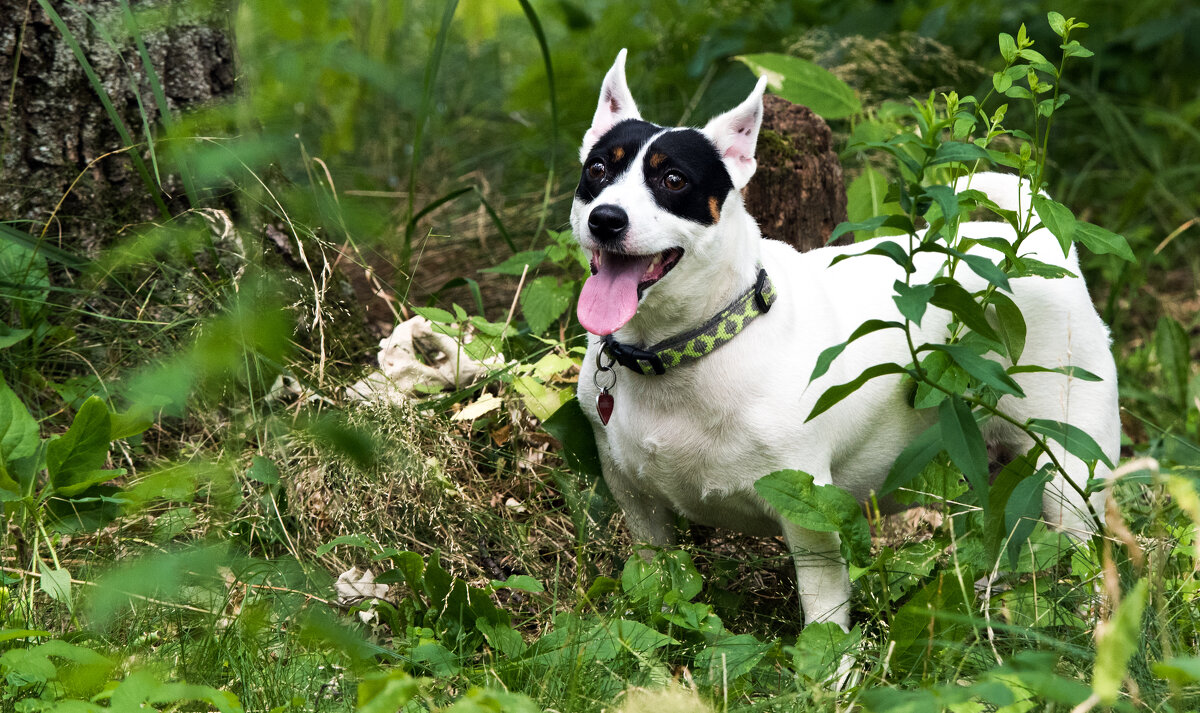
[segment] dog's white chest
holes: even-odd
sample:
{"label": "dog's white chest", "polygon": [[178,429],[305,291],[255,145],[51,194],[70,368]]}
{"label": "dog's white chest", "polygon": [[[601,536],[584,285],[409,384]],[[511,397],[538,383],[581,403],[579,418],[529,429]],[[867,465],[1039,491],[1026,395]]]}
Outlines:
{"label": "dog's white chest", "polygon": [[[616,467],[615,472],[627,474],[628,482],[610,482],[610,487],[621,487],[667,502],[673,510],[698,523],[759,534],[778,534],[779,520],[753,489],[754,481],[787,460],[772,426],[758,423],[763,415],[746,408],[746,396],[735,394],[730,385],[703,385],[695,389],[675,390],[666,381],[638,384],[639,393],[622,398],[621,390],[632,391],[633,383],[619,384],[614,392],[616,403],[611,421],[600,433],[603,451]],[[590,389],[580,389],[584,403],[595,403]],[[632,375],[622,374],[627,383]]]}

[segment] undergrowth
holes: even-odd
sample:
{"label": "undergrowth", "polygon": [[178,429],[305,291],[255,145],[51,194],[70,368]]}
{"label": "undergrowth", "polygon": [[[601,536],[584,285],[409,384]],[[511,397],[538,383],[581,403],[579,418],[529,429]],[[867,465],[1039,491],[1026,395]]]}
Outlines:
{"label": "undergrowth", "polygon": [[[165,709],[406,711],[803,710],[1194,710],[1200,700],[1200,624],[1196,612],[1200,508],[1200,381],[1192,364],[1194,313],[1151,316],[1137,290],[1170,255],[1195,270],[1195,257],[1180,250],[1188,192],[1166,182],[1189,178],[1152,149],[1124,159],[1156,177],[1139,195],[1169,194],[1150,219],[1130,207],[1117,217],[1092,204],[1067,221],[1084,247],[1129,258],[1093,256],[1085,266],[1115,328],[1127,436],[1104,537],[1080,548],[1004,500],[1031,474],[1011,465],[991,487],[951,452],[912,465],[901,493],[924,507],[888,520],[850,508],[826,524],[855,540],[851,632],[827,624],[800,628],[790,559],[782,542],[687,527],[686,547],[637,558],[601,477],[589,431],[572,396],[583,338],[570,313],[587,267],[555,219],[569,199],[571,137],[556,131],[587,119],[568,97],[593,96],[593,77],[562,33],[584,32],[593,17],[567,2],[553,21],[540,3],[472,4],[470,20],[453,4],[244,5],[235,18],[251,89],[243,100],[170,122],[133,148],[158,162],[142,176],[158,202],[157,171],[180,173],[192,209],[134,229],[95,256],[46,242],[42,224],[0,223],[0,497],[7,525],[0,537],[0,711]],[[853,231],[944,227],[986,202],[933,188],[987,160],[1045,177],[1056,169],[1043,150],[1051,116],[1089,127],[1079,103],[1052,100],[1075,92],[1103,128],[1071,144],[1127,133],[1131,108],[1111,106],[1097,87],[1077,85],[1043,56],[1088,53],[1065,35],[1083,28],[1052,12],[1053,44],[1021,32],[999,40],[1004,66],[985,89],[1012,102],[1011,115],[952,92],[904,104],[863,104],[852,88],[823,75],[798,89],[841,99],[827,114],[844,137]],[[684,116],[721,104],[746,78],[742,65],[715,63],[732,45],[768,50],[802,20],[783,2],[735,15],[735,2],[633,28],[608,16],[648,2],[597,12],[604,32],[661,59],[656,32],[692,47],[697,94],[678,100]],[[357,401],[347,389],[369,369],[379,334],[364,325],[363,284],[400,320],[417,315],[490,367],[479,382],[424,389],[387,404]],[[457,264],[454,279],[423,281],[422,263],[443,239],[435,230],[491,238],[486,265]],[[157,29],[158,15],[122,5],[122,33],[100,34],[114,44]],[[962,324],[983,331],[976,314],[1001,288],[953,304]],[[1103,174],[1060,179],[1062,211]],[[865,155],[871,144],[899,160],[942,157],[916,173]],[[966,365],[975,407],[987,410],[989,378]],[[1016,256],[985,271],[997,284],[1031,266]],[[1186,121],[1168,111],[1156,118],[1195,152]],[[382,234],[393,236],[391,284],[379,276]],[[913,379],[951,391],[914,353]],[[981,513],[987,505],[1015,519],[1000,531]],[[478,179],[492,158],[505,191]],[[852,678],[839,688],[837,670],[847,655],[854,661]],[[785,475],[782,492],[803,493],[802,477]],[[336,47],[352,60],[334,67],[322,52]],[[687,73],[672,65],[664,84]]]}

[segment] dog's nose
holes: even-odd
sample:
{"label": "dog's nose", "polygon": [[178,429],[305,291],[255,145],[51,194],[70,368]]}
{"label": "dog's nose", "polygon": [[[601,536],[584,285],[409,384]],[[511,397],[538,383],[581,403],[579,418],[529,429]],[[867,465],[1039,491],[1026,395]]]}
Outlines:
{"label": "dog's nose", "polygon": [[601,242],[615,242],[620,240],[628,229],[628,215],[621,207],[611,204],[603,204],[594,208],[591,212],[588,219],[588,226],[595,238]]}

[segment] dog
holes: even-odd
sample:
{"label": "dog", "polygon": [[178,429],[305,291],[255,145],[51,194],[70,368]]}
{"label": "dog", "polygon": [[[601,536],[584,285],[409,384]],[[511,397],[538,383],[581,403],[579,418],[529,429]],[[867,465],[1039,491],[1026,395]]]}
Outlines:
{"label": "dog", "polygon": [[[822,377],[809,381],[819,354],[844,340],[866,319],[903,320],[893,299],[893,283],[905,275],[891,258],[862,254],[875,241],[798,253],[784,243],[763,239],[741,196],[756,167],[755,146],[762,119],[765,77],[744,102],[698,129],[662,127],[642,120],[626,83],[624,49],[604,78],[596,113],[581,145],[582,176],[573,200],[571,226],[593,269],[578,299],[577,318],[591,335],[576,394],[592,423],[604,477],[636,541],[660,547],[673,544],[675,514],[697,523],[759,535],[783,535],[793,555],[804,622],[834,622],[848,631],[850,584],[837,533],[808,531],[785,520],[754,489],[755,480],[774,471],[793,468],[812,475],[816,484],[835,484],[864,502],[881,486],[898,454],[936,419],[935,410],[910,407],[911,391],[896,374],[874,379],[818,417],[805,421],[825,388],[850,381],[867,368],[884,362],[912,363],[902,330],[882,330],[852,342]],[[1115,463],[1120,437],[1115,368],[1108,330],[1096,312],[1081,277],[1012,279],[1012,296],[1028,325],[1022,364],[1082,368],[1102,379],[1089,382],[1060,373],[1015,374],[1026,398],[1002,397],[999,408],[1018,422],[1040,418],[1069,423],[1088,433]],[[1051,526],[1086,538],[1095,528],[1084,499],[1059,476],[1045,488],[1044,517]],[[1029,188],[1013,175],[976,174],[971,185],[1008,210],[1029,206]],[[1080,275],[1074,247],[1066,256],[1054,237],[1043,228],[1026,239],[1021,251]],[[980,426],[989,446],[1023,454],[1034,444],[1022,431],[995,417]],[[946,342],[951,314],[931,306],[914,332],[915,344]],[[1090,475],[1088,465],[1052,443],[1052,451],[1074,484],[1082,488]],[[1015,236],[1004,222],[961,224],[961,236]],[[928,282],[942,263],[939,255],[919,254],[913,284]],[[971,292],[986,284],[965,268],[956,277]],[[1111,472],[1100,462],[1093,475],[1103,479]]]}

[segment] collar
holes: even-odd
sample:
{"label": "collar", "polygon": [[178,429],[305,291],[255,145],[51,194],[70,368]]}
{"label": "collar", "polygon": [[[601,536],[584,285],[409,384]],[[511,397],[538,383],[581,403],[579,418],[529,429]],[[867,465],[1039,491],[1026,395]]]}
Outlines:
{"label": "collar", "polygon": [[738,335],[757,317],[767,312],[779,296],[765,269],[760,264],[756,283],[710,320],[697,328],[644,349],[619,342],[610,334],[602,338],[603,348],[614,361],[631,370],[644,375],[665,373],[668,368],[706,356]]}

